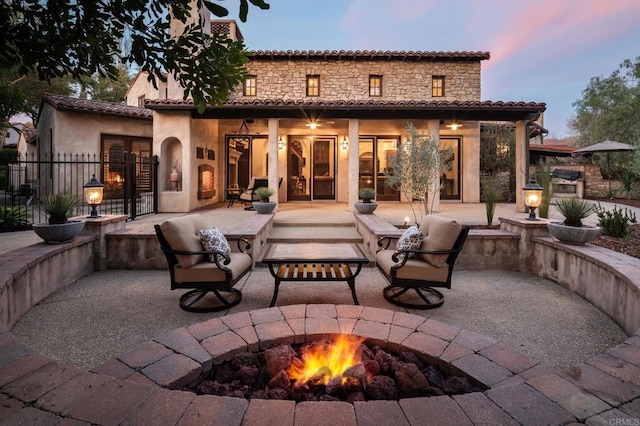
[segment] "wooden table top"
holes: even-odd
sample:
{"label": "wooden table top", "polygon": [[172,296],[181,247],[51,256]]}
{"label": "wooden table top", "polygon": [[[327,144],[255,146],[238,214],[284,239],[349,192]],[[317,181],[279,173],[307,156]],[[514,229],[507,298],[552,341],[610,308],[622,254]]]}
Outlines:
{"label": "wooden table top", "polygon": [[357,244],[349,243],[272,243],[261,261],[265,263],[323,263],[364,263],[368,262],[368,258]]}

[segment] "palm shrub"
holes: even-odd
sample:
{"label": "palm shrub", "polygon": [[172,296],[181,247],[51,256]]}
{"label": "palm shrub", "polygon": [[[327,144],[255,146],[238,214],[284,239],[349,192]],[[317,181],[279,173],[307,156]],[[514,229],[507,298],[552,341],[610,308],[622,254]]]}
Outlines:
{"label": "palm shrub", "polygon": [[618,209],[616,205],[612,211],[607,210],[598,203],[595,211],[599,219],[599,225],[602,229],[604,235],[620,238],[626,238],[628,235],[628,226],[632,223],[636,223],[636,216],[634,212],[626,208],[622,209]]}
{"label": "palm shrub", "polygon": [[583,225],[581,220],[587,217],[591,214],[595,212],[596,205],[592,202],[575,197],[567,198],[560,199],[554,204],[558,210],[565,218],[563,224],[567,226],[580,227]]}
{"label": "palm shrub", "polygon": [[551,167],[545,163],[541,163],[535,175],[537,183],[543,188],[541,203],[538,209],[539,216],[542,218],[548,218],[549,208],[551,202],[551,198],[553,194],[553,187],[552,182]]}
{"label": "palm shrub", "polygon": [[482,178],[482,192],[485,204],[487,223],[488,227],[492,225],[496,205],[500,190],[500,182],[496,175],[487,175]]}

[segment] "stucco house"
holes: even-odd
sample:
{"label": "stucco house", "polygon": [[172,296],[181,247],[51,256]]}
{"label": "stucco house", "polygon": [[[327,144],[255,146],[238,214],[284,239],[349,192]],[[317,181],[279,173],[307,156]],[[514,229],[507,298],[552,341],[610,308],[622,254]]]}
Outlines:
{"label": "stucco house", "polygon": [[[272,198],[280,202],[345,202],[351,207],[361,187],[374,187],[379,201],[404,201],[400,194],[385,185],[385,172],[392,172],[390,162],[406,134],[407,123],[411,122],[423,133],[440,139],[443,147],[453,148],[453,160],[442,177],[441,199],[473,203],[480,201],[480,128],[481,122],[503,122],[516,124],[516,188],[522,187],[527,180],[528,148],[531,128],[547,107],[541,102],[481,101],[481,63],[491,58],[488,52],[378,51],[270,51],[250,51],[246,80],[222,106],[208,108],[200,114],[191,100],[182,98],[183,91],[170,76],[164,85],[154,88],[143,73],[136,78],[127,95],[127,105],[116,106],[46,95],[38,126],[39,144],[50,150],[94,150],[106,158],[112,141],[121,145],[140,140],[149,144],[147,155],[159,156],[159,212],[186,212],[223,201],[229,188],[247,187],[252,177],[268,176],[270,187],[280,189]],[[243,37],[234,20],[211,21],[211,31],[224,31],[237,40]],[[517,209],[525,211],[520,191],[516,191]],[[116,177],[106,172],[100,178],[107,184]],[[433,209],[438,210],[440,200],[436,198]],[[179,182],[171,181],[177,171]]]}

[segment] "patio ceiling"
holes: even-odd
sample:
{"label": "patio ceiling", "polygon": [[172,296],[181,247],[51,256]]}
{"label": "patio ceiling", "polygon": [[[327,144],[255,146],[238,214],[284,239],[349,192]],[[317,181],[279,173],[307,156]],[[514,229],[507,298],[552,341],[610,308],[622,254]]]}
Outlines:
{"label": "patio ceiling", "polygon": [[273,100],[242,100],[230,101],[219,107],[210,107],[202,114],[198,113],[192,101],[160,100],[145,100],[145,107],[154,110],[192,110],[192,118],[231,119],[260,118],[284,118],[303,119],[309,116],[320,116],[324,119],[427,119],[486,121],[512,121],[537,119],[546,108],[546,104],[529,102],[508,102],[480,101],[470,102],[448,101],[327,101]]}

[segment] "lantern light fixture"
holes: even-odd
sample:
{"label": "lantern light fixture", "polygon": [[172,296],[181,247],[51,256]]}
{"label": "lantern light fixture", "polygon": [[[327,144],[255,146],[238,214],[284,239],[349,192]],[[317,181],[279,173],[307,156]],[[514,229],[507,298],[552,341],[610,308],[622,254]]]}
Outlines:
{"label": "lantern light fixture", "polygon": [[524,192],[524,198],[525,206],[530,209],[528,220],[536,221],[540,219],[538,219],[535,214],[535,209],[538,208],[542,200],[543,188],[536,182],[535,178],[532,177],[529,183],[522,188]]}
{"label": "lantern light fixture", "polygon": [[342,150],[347,150],[348,146],[348,142],[346,137],[343,137],[341,144]]}
{"label": "lantern light fixture", "polygon": [[93,174],[92,178],[83,186],[84,190],[85,200],[92,208],[89,218],[96,218],[101,217],[97,211],[97,207],[101,204],[103,200],[104,188],[105,185],[96,179],[95,174]]}
{"label": "lantern light fixture", "polygon": [[283,150],[285,145],[283,139],[281,135],[278,140],[278,148],[279,150]]}

